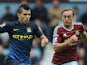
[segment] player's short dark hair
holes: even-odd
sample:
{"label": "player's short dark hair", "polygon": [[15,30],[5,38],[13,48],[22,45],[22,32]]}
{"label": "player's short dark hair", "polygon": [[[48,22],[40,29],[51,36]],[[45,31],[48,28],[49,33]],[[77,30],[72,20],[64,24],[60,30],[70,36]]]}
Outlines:
{"label": "player's short dark hair", "polygon": [[23,4],[21,5],[20,5],[17,11],[17,13],[21,13],[22,11],[22,9],[29,10],[30,10],[30,8],[27,4]]}
{"label": "player's short dark hair", "polygon": [[61,14],[62,14],[66,11],[72,11],[72,12],[74,16],[74,11],[71,9],[66,9],[62,10]]}

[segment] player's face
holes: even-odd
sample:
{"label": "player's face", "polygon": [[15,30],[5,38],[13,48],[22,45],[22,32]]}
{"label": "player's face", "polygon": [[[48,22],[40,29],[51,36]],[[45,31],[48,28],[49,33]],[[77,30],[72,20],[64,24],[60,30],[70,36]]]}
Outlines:
{"label": "player's face", "polygon": [[20,22],[24,23],[28,23],[31,17],[31,11],[29,10],[22,9],[22,12],[20,13],[18,13],[18,18]]}
{"label": "player's face", "polygon": [[71,26],[72,24],[72,23],[74,16],[72,11],[67,11],[63,12],[62,16],[62,20],[65,26]]}

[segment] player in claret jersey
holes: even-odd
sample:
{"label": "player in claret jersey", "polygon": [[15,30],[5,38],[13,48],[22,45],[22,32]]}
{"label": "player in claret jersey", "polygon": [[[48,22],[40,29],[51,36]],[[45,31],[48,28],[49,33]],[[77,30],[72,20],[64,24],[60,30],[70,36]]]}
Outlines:
{"label": "player in claret jersey", "polygon": [[63,10],[61,14],[62,14],[62,23],[54,29],[53,40],[53,47],[55,51],[54,56],[53,54],[52,65],[78,65],[77,58],[78,54],[77,56],[77,51],[78,41],[80,37],[84,40],[83,41],[87,43],[87,34],[84,30],[83,25],[81,23],[73,22],[74,14],[72,10],[70,9],[67,9]]}
{"label": "player in claret jersey", "polygon": [[44,47],[48,42],[48,40],[45,35],[41,32],[40,28],[38,28],[38,26],[36,24],[29,21],[31,16],[31,11],[28,5],[24,4],[25,5],[21,5],[18,9],[17,16],[18,16],[18,20],[14,22],[10,23],[5,23],[1,25],[0,26],[0,33],[7,32],[9,33],[10,39],[10,51],[5,60],[5,65],[28,65],[32,64],[32,63],[29,57],[29,53],[31,49],[32,45],[32,42],[35,35],[41,39],[41,46]]}

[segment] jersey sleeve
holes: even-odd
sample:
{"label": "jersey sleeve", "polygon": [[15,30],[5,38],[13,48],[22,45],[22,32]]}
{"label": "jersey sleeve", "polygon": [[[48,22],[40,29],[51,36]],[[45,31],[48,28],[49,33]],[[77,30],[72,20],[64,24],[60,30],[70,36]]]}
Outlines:
{"label": "jersey sleeve", "polygon": [[53,35],[53,45],[54,45],[61,42],[62,40],[60,33],[58,29],[58,28],[57,26],[54,30]]}
{"label": "jersey sleeve", "polygon": [[9,32],[11,27],[10,28],[10,23],[4,23],[0,24],[0,33],[7,32]]}
{"label": "jersey sleeve", "polygon": [[43,34],[42,29],[38,26],[36,24],[34,25],[35,29],[34,31],[36,36],[39,37]]}

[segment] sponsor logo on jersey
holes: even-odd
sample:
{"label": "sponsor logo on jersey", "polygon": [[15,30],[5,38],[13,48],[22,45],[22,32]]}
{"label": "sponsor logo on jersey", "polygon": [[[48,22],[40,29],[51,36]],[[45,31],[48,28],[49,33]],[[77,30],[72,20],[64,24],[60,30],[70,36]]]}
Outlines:
{"label": "sponsor logo on jersey", "polygon": [[75,33],[77,35],[81,34],[80,33],[79,30],[76,30]]}
{"label": "sponsor logo on jersey", "polygon": [[62,35],[65,37],[67,37],[67,34],[65,33]]}
{"label": "sponsor logo on jersey", "polygon": [[24,35],[14,34],[11,36],[15,39],[22,40],[29,40],[33,39],[33,35]]}

